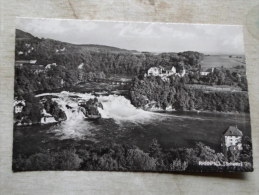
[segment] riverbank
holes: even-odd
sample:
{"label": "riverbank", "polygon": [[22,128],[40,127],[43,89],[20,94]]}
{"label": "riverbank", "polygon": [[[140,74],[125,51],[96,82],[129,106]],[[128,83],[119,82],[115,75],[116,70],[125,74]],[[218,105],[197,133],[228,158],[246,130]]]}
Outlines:
{"label": "riverbank", "polygon": [[130,98],[133,105],[137,107],[145,108],[145,106],[149,104],[153,104],[153,107],[161,108],[165,110],[170,107],[178,111],[196,110],[201,111],[207,111],[230,112],[241,112],[249,113],[249,106],[248,93],[244,91],[245,92],[240,93],[239,91],[204,91],[201,89],[186,87],[185,84],[179,81],[177,82],[173,80],[169,82],[162,81],[160,77],[147,77],[143,79],[134,78],[135,79],[130,90]]}

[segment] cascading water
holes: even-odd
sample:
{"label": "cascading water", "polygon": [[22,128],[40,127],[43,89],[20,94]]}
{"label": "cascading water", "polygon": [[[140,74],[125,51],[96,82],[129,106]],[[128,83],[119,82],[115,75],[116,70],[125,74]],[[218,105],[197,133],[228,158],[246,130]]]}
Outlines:
{"label": "cascading water", "polygon": [[[123,96],[113,95],[103,96],[97,97],[98,101],[103,105],[104,109],[98,108],[98,110],[103,118],[111,118],[118,122],[127,121],[144,123],[152,119],[156,114],[142,110],[143,109],[138,109],[131,104],[130,101]],[[81,99],[88,101],[91,98],[95,98],[95,96],[87,93],[83,94],[81,93],[63,92],[60,93],[47,93],[39,95],[37,97],[49,95],[55,96],[55,98],[51,98],[58,103],[62,110],[64,110],[67,116],[67,121],[73,120],[82,119],[82,113],[77,111],[79,107],[77,102]],[[65,106],[68,105],[74,109],[69,109]]]}
{"label": "cascading water", "polygon": [[[37,97],[46,96],[53,96],[52,100],[56,101],[60,107],[66,114],[68,120],[61,122],[60,125],[53,126],[50,131],[55,133],[63,138],[81,138],[85,136],[89,136],[93,135],[93,131],[97,131],[101,127],[97,125],[90,121],[85,120],[83,114],[80,110],[78,104],[78,100],[88,100],[91,98],[95,98],[95,96],[87,93],[83,94],[82,93],[64,92],[59,93],[48,93],[37,95]],[[135,124],[139,123],[143,124],[148,122],[156,118],[157,114],[138,109],[131,104],[129,100],[122,96],[114,95],[107,96],[103,96],[97,97],[98,101],[103,105],[103,109],[101,108],[97,108],[101,115],[102,120],[111,119],[118,125],[123,125],[124,122],[130,122]]]}
{"label": "cascading water", "polygon": [[115,120],[117,122],[130,121],[134,123],[143,123],[147,122],[153,118],[155,114],[139,109],[138,109],[131,104],[129,100],[122,96],[112,95],[108,95],[110,96],[100,96],[98,100],[102,103],[104,108],[103,110],[101,109],[99,110],[103,118],[111,118]]}

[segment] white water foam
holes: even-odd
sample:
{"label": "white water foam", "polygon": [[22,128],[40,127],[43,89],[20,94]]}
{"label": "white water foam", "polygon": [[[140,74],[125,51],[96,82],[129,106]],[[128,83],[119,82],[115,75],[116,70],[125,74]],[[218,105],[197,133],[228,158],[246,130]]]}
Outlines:
{"label": "white water foam", "polygon": [[135,123],[143,123],[148,122],[154,118],[156,114],[139,109],[135,107],[131,104],[129,100],[122,96],[115,95],[111,95],[107,96],[102,96],[97,99],[103,104],[104,109],[98,109],[101,114],[103,118],[113,118],[116,122],[129,121]]}
{"label": "white water foam", "polygon": [[[83,99],[87,101],[91,98],[95,98],[95,96],[91,94],[85,93],[62,92],[60,93],[46,93],[38,95],[36,97],[53,96],[52,100],[57,102],[59,106],[66,114],[68,120],[61,122],[61,125],[53,126],[50,130],[50,132],[53,132],[62,139],[72,138],[75,139],[80,139],[86,136],[91,140],[94,136],[93,132],[98,131],[98,126],[93,123],[88,121],[84,119],[83,113],[79,110],[78,101]],[[123,122],[142,123],[150,122],[152,120],[156,118],[160,118],[158,114],[145,111],[141,109],[138,109],[131,104],[129,100],[122,96],[114,95],[107,96],[103,96],[97,97],[98,101],[102,103],[103,107],[98,109],[103,119],[107,119],[111,118],[118,124],[122,124]],[[69,107],[68,109],[67,104]]]}
{"label": "white water foam", "polygon": [[[137,108],[132,105],[129,100],[122,96],[114,95],[110,95],[108,96],[103,96],[97,97],[98,101],[102,103],[104,109],[98,108],[98,110],[103,118],[111,118],[118,122],[124,121],[139,122],[141,123],[146,122],[154,118],[157,114],[145,111]],[[50,95],[57,96],[58,98],[54,98],[52,99],[58,103],[62,110],[64,110],[68,118],[67,121],[73,120],[82,119],[82,113],[78,112],[78,107],[77,103],[79,99],[88,100],[91,98],[95,98],[95,96],[87,93],[80,93],[66,92],[64,91],[60,93],[48,93],[37,95],[39,97]],[[66,105],[73,107],[72,111],[66,108]],[[78,97],[77,99],[71,97]]]}

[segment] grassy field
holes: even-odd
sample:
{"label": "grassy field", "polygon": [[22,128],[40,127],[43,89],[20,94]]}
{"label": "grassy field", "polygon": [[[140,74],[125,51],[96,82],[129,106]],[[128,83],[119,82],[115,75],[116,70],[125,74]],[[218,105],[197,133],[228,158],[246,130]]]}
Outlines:
{"label": "grassy field", "polygon": [[207,85],[195,84],[189,84],[185,85],[189,88],[198,89],[200,89],[204,91],[220,91],[224,92],[222,91],[229,92],[240,92],[243,90],[239,87],[237,87],[225,85],[219,85],[211,86]]}
{"label": "grassy field", "polygon": [[245,56],[242,55],[238,56],[234,56],[230,57],[229,55],[206,55],[201,63],[201,67],[206,70],[206,69],[214,67],[219,67],[223,66],[223,67],[231,69],[238,66],[244,66],[245,68]]}

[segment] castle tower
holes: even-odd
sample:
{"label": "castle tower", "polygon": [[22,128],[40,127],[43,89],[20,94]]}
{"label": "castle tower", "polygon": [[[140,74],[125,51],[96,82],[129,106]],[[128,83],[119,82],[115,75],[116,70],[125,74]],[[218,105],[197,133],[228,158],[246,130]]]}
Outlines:
{"label": "castle tower", "polygon": [[[237,158],[236,155],[240,155],[239,154],[242,149],[242,139],[243,135],[242,131],[237,128],[237,126],[229,126],[229,127],[224,133],[222,139],[222,147],[223,153],[228,160],[232,160]],[[237,154],[234,156],[232,155]],[[228,154],[230,153],[231,155]]]}

